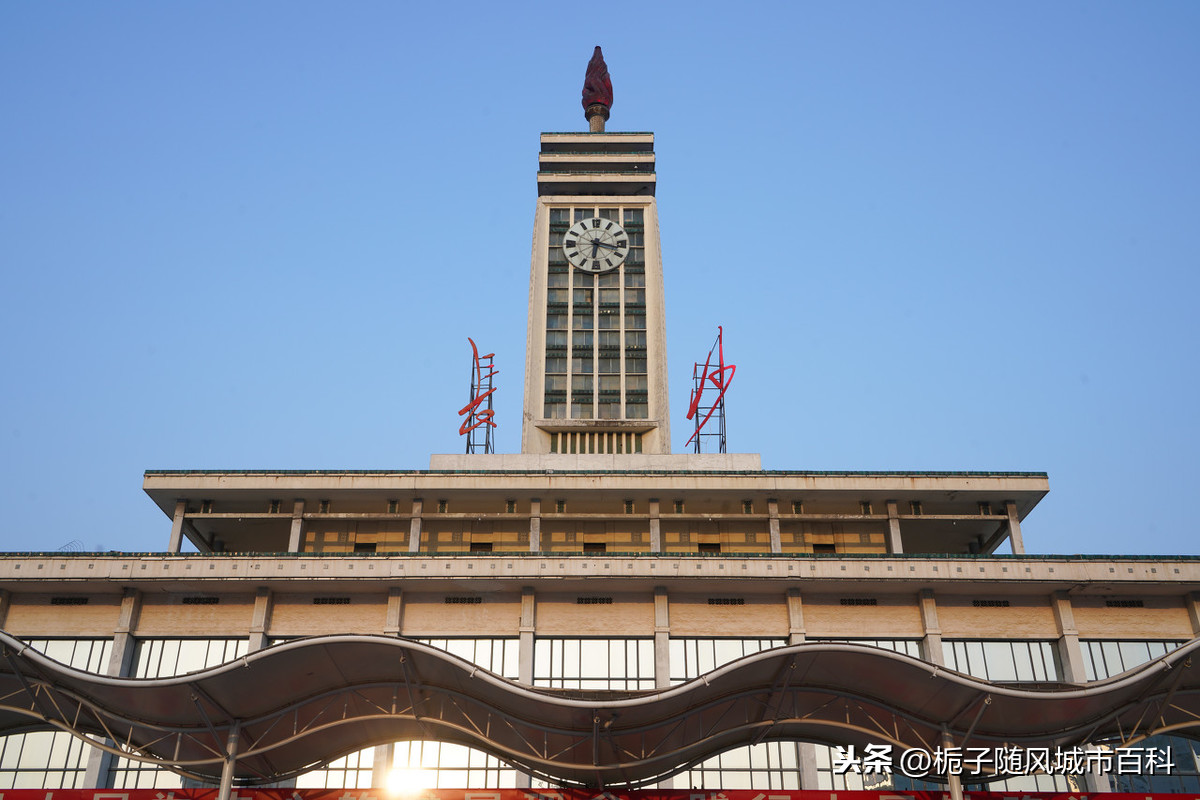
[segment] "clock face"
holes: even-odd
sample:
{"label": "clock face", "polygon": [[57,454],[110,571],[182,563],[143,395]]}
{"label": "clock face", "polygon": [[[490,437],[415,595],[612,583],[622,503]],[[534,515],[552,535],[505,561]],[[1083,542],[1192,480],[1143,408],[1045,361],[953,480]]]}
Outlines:
{"label": "clock face", "polygon": [[589,273],[603,273],[619,267],[628,254],[628,236],[618,223],[607,219],[597,217],[576,222],[564,235],[563,250],[566,257],[576,268]]}

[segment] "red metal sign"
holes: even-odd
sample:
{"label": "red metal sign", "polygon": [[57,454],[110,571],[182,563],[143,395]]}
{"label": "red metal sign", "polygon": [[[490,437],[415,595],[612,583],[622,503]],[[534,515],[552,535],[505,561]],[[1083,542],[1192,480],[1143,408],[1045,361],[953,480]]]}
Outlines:
{"label": "red metal sign", "polygon": [[[475,342],[468,336],[473,352],[474,372],[470,402],[458,411],[458,415],[467,417],[460,426],[459,434],[464,435],[484,424],[494,428],[498,426],[493,420],[495,412],[490,407],[479,410],[480,405],[485,403],[490,395],[497,389],[491,385],[491,378],[499,373],[493,366],[494,353],[489,353],[481,357]],[[484,386],[488,387],[486,391],[479,391]]]}
{"label": "red metal sign", "polygon": [[[711,403],[707,414],[697,426],[694,432],[684,446],[690,445],[720,405],[736,370],[736,366],[732,364],[726,365],[723,356],[723,328],[719,325],[717,340],[709,352],[697,385],[693,391],[686,419],[692,420],[697,414],[703,394],[709,383],[716,388],[718,394]],[[710,372],[711,363],[714,349],[717,353],[718,358],[717,367]]]}

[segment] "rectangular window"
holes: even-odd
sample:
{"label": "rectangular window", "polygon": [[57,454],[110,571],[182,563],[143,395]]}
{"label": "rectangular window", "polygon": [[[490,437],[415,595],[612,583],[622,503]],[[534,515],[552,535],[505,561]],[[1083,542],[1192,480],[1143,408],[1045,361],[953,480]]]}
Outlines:
{"label": "rectangular window", "polygon": [[627,347],[631,347],[646,348],[646,333],[643,329],[639,331],[628,331],[625,335],[626,338],[625,343]]}
{"label": "rectangular window", "polygon": [[539,638],[534,642],[534,685],[552,688],[618,690],[653,689],[655,685],[654,674],[654,650],[652,638],[628,639]]}
{"label": "rectangular window", "polygon": [[591,313],[587,312],[580,314],[577,311],[572,318],[572,329],[577,331],[584,330],[593,330],[593,319]]}
{"label": "rectangular window", "polygon": [[943,640],[943,654],[946,666],[954,670],[991,681],[1002,682],[1056,682],[1062,680],[1062,672],[1054,642],[1044,641]]}
{"label": "rectangular window", "polygon": [[632,374],[645,374],[647,371],[647,362],[646,358],[636,358],[630,357],[627,351],[626,358],[626,372]]}

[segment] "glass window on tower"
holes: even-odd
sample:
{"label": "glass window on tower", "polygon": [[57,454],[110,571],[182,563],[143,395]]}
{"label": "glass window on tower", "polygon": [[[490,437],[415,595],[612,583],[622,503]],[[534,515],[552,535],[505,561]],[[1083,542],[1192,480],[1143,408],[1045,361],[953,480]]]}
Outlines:
{"label": "glass window on tower", "polygon": [[549,220],[552,225],[570,224],[570,209],[566,208],[551,208],[549,211]]}
{"label": "glass window on tower", "polygon": [[615,349],[621,347],[621,334],[619,330],[600,330],[598,342],[601,348],[608,348]]}
{"label": "glass window on tower", "polygon": [[578,222],[584,220],[592,218],[594,216],[595,208],[576,208],[574,211],[574,222]]}
{"label": "glass window on tower", "polygon": [[624,211],[623,225],[627,227],[631,226],[643,225],[643,210],[640,208],[629,208]]}
{"label": "glass window on tower", "polygon": [[625,269],[625,285],[627,288],[638,287],[645,287],[645,275],[644,271],[631,269]]}

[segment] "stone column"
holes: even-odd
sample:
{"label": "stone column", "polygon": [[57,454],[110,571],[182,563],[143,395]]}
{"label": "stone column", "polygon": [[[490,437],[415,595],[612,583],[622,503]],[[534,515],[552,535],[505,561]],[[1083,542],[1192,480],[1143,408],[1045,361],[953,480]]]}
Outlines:
{"label": "stone column", "polygon": [[533,681],[534,647],[534,639],[536,628],[536,596],[533,587],[522,587],[521,610],[519,633],[519,665],[518,680],[524,685],[532,685]]}
{"label": "stone column", "polygon": [[794,645],[803,643],[806,637],[806,633],[803,615],[803,606],[801,593],[798,588],[787,589],[787,601],[789,625],[788,645]]}
{"label": "stone column", "polygon": [[904,552],[902,542],[898,506],[897,500],[888,500],[886,504],[888,519],[888,552],[895,554],[900,554]]}
{"label": "stone column", "polygon": [[420,552],[421,529],[422,521],[423,502],[421,498],[413,499],[411,515],[409,543],[409,552],[413,553]]}
{"label": "stone column", "polygon": [[1069,594],[1065,591],[1055,591],[1050,598],[1057,628],[1060,637],[1056,643],[1064,672],[1063,678],[1070,683],[1086,683],[1086,666],[1073,615],[1073,610]]}
{"label": "stone column", "polygon": [[533,498],[531,501],[530,520],[529,537],[529,548],[530,552],[539,552],[541,549],[541,538],[540,525],[541,519],[540,502],[540,498]]}
{"label": "stone column", "polygon": [[1200,591],[1194,591],[1185,596],[1185,604],[1187,609],[1193,632],[1193,637],[1200,636]]}
{"label": "stone column", "polygon": [[1013,553],[1017,555],[1024,555],[1025,553],[1018,512],[1016,505],[1013,501],[1009,500],[1005,502],[1006,513],[1008,520],[1008,524],[1011,548]]}
{"label": "stone column", "polygon": [[[519,682],[528,686],[533,684],[535,634],[536,630],[536,596],[533,587],[522,587],[521,611],[519,627],[518,674]],[[531,778],[528,774],[518,771],[515,782],[516,789],[528,789],[531,785]]]}
{"label": "stone column", "polygon": [[288,547],[288,552],[296,553],[301,551],[303,546],[304,528],[304,520],[303,516],[305,507],[305,501],[301,499],[294,500]]}
{"label": "stone column", "polygon": [[944,665],[944,659],[942,647],[942,638],[937,616],[936,601],[932,589],[922,589],[919,594],[919,604],[924,634],[921,643],[922,658],[926,661],[938,665]]}
{"label": "stone column", "polygon": [[180,553],[182,548],[183,532],[186,510],[186,500],[180,498],[176,503],[169,542],[167,550],[171,553]]}
{"label": "stone column", "polygon": [[[799,588],[789,588],[786,597],[789,624],[788,645],[802,644],[807,638],[803,613],[803,600]],[[801,790],[814,790],[819,788],[816,751],[817,745],[807,742],[800,742],[798,746],[800,785]]]}
{"label": "stone column", "polygon": [[385,635],[398,637],[402,635],[403,593],[401,587],[396,586],[389,589],[385,621],[383,632]]}
{"label": "stone column", "polygon": [[769,525],[770,545],[772,553],[782,553],[778,500],[774,498],[769,498],[767,504],[769,519]]}
{"label": "stone column", "polygon": [[268,633],[273,602],[272,592],[266,587],[259,587],[257,591],[249,634],[249,651],[254,652],[265,648],[269,645]]}
{"label": "stone column", "polygon": [[[108,666],[105,674],[114,677],[128,676],[131,670],[135,640],[133,634],[136,628],[140,611],[141,593],[132,587],[124,590],[117,626],[114,632],[114,637]],[[109,773],[114,757],[110,754],[96,748],[91,748],[86,765],[83,785],[100,788],[106,787],[109,780]]]}
{"label": "stone column", "polygon": [[655,619],[654,638],[655,686],[660,689],[670,688],[670,648],[669,599],[666,587],[659,586],[654,588],[654,615]]}
{"label": "stone column", "polygon": [[662,543],[660,517],[660,503],[658,499],[653,498],[649,500],[649,525],[650,547],[651,552],[658,553],[662,553]]}
{"label": "stone column", "polygon": [[5,629],[7,621],[7,616],[11,602],[11,594],[8,590],[0,589],[0,629]]}

